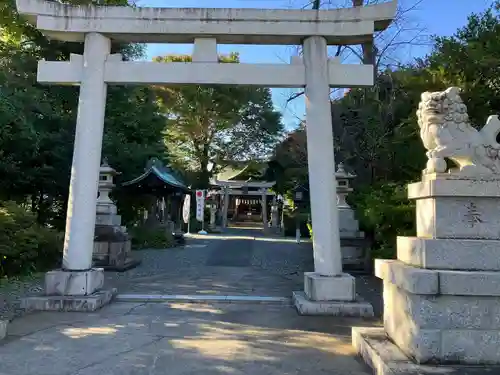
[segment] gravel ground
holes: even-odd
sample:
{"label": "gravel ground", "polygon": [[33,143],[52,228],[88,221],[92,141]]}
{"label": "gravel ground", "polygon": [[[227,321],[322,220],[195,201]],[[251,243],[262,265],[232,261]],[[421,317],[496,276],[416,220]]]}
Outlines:
{"label": "gravel ground", "polygon": [[43,288],[42,289],[43,282],[43,275],[37,275],[37,276],[20,280],[3,281],[0,285],[0,320],[10,320],[23,314],[23,310],[19,309],[20,299],[25,296],[42,294]]}
{"label": "gravel ground", "polygon": [[[161,250],[143,250],[134,252],[134,256],[142,260],[141,266],[123,273],[107,272],[105,283],[106,287],[115,287],[122,291],[131,290],[133,285],[142,280],[163,275],[168,276],[169,283],[181,280],[181,276],[191,273],[197,273],[202,269],[206,269],[208,264],[213,260],[214,253],[219,245],[214,245],[214,241],[209,238],[189,238],[185,246],[177,248]],[[252,268],[256,270],[256,278],[264,274],[291,280],[291,285],[302,282],[302,273],[313,269],[313,262],[310,242],[298,245],[292,242],[285,243],[262,238],[257,232],[247,231],[234,231],[233,235],[243,235],[247,238],[254,238],[246,269]],[[0,284],[0,319],[11,320],[24,314],[19,307],[21,297],[42,294],[43,274],[28,280]],[[358,276],[357,288],[360,295],[374,305],[375,312],[378,316],[381,311],[381,286],[379,280],[373,276]],[[238,251],[237,247],[230,251]]]}

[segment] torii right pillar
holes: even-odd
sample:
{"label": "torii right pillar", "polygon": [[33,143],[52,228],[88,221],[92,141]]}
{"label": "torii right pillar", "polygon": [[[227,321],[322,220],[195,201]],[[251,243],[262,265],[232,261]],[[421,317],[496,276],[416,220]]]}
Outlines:
{"label": "torii right pillar", "polygon": [[305,315],[360,316],[367,317],[373,316],[373,309],[370,303],[362,301],[357,297],[354,277],[343,272],[339,230],[335,169],[334,151],[329,82],[329,64],[327,50],[327,40],[319,35],[306,38],[303,44],[303,49],[306,83],[305,93],[306,97],[306,115],[309,182],[313,234],[314,272],[305,272],[304,277],[304,292],[293,292],[294,303],[299,313]]}

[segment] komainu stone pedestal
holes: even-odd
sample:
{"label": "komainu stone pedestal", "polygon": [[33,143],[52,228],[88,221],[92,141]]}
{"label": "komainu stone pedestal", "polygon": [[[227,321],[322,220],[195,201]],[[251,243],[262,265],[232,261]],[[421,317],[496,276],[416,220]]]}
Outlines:
{"label": "komainu stone pedestal", "polygon": [[319,315],[342,316],[371,317],[374,315],[372,305],[359,299],[356,294],[355,289],[355,278],[348,274],[343,274],[337,277],[323,276],[313,272],[306,272],[304,275],[304,292],[293,292],[293,299],[298,312],[302,315]]}
{"label": "komainu stone pedestal", "polygon": [[[377,374],[435,373],[430,371],[428,365],[500,365],[500,179],[471,179],[434,176],[421,182],[409,185],[408,191],[409,199],[416,199],[417,237],[399,237],[397,241],[397,260],[377,260],[375,264],[375,275],[383,280],[384,316],[384,329],[353,329],[353,343],[368,362],[386,370]],[[399,356],[406,357],[419,372],[398,372],[395,358]]]}
{"label": "komainu stone pedestal", "polygon": [[50,271],[45,274],[45,287],[43,296],[28,297],[21,300],[21,308],[26,310],[55,311],[73,311],[84,312],[95,311],[111,301],[116,293],[116,289],[108,290],[103,290],[104,280],[104,270],[101,268],[94,268],[86,271],[72,271],[58,270]]}

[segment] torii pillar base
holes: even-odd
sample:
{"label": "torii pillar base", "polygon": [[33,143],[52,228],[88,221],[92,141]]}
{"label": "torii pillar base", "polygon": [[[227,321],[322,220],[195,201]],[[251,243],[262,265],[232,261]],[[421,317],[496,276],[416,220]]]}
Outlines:
{"label": "torii pillar base", "polygon": [[293,300],[299,314],[302,315],[321,315],[334,316],[357,317],[374,317],[373,306],[356,295],[355,288],[355,278],[348,274],[342,274],[338,276],[323,276],[314,272],[306,272],[304,275],[304,292],[293,292]]}
{"label": "torii pillar base", "polygon": [[21,308],[30,311],[57,311],[80,312],[91,312],[99,309],[112,301],[113,297],[117,294],[117,289],[112,289],[106,290],[102,289],[104,282],[104,270],[101,268],[95,268],[84,271],[74,271],[58,270],[50,271],[45,274],[45,295],[39,296],[28,297],[21,300]]}

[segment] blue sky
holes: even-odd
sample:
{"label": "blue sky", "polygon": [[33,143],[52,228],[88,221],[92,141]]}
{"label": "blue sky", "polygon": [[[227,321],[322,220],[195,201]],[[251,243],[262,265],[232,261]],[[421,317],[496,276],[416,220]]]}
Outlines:
{"label": "blue sky", "polygon": [[[483,11],[491,4],[493,0],[398,0],[402,7],[406,9],[418,2],[417,6],[406,14],[406,23],[413,29],[423,30],[423,35],[451,35],[461,26],[465,24],[469,14]],[[168,0],[139,0],[138,5],[152,7],[215,7],[224,8],[228,7],[247,8],[300,8],[303,4],[307,4],[309,0]],[[294,46],[257,46],[225,45],[219,47],[219,53],[239,52],[241,61],[249,63],[273,63],[288,62],[290,57],[296,50]],[[303,98],[299,98],[287,104],[287,99],[294,91],[289,89],[272,89],[274,105],[283,112],[283,120],[286,128],[294,128],[303,116],[305,108]],[[152,44],[147,47],[147,58],[150,59],[155,56],[170,54],[190,54],[192,50],[191,45],[165,44]],[[390,53],[398,61],[404,62],[410,60],[414,57],[425,55],[430,47],[423,45],[416,46],[401,48]],[[414,36],[414,32],[409,31],[400,35],[401,40],[408,40]],[[336,0],[339,4],[347,2],[344,0]]]}

